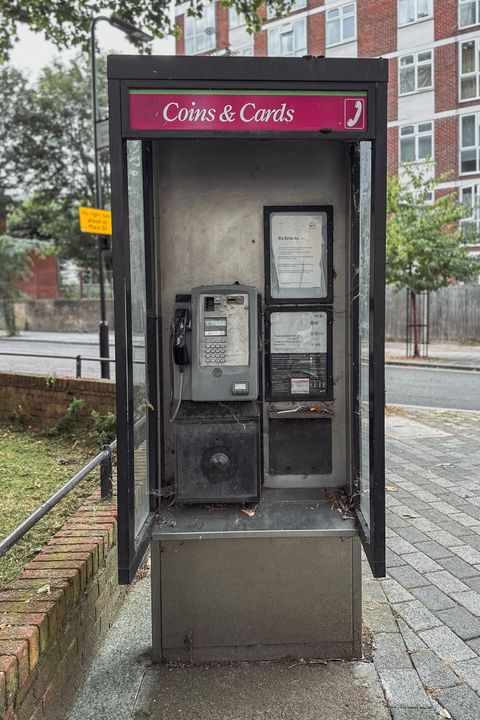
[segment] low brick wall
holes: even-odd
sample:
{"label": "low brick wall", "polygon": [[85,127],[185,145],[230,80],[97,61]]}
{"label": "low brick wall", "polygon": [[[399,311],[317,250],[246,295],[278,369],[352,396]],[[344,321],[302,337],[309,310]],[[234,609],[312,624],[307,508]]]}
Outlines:
{"label": "low brick wall", "polygon": [[3,372],[0,375],[0,420],[10,419],[15,416],[19,417],[30,423],[52,424],[59,421],[64,415],[74,398],[82,399],[84,403],[78,414],[80,421],[89,421],[92,410],[96,410],[102,414],[115,411],[115,382],[110,380],[91,380],[60,377],[53,378],[48,385],[45,376]]}
{"label": "low brick wall", "polygon": [[113,503],[103,503],[97,491],[25,568],[19,579],[6,586],[0,594],[0,719],[9,720],[63,720],[95,652],[116,616],[127,590],[117,584],[116,511]]}

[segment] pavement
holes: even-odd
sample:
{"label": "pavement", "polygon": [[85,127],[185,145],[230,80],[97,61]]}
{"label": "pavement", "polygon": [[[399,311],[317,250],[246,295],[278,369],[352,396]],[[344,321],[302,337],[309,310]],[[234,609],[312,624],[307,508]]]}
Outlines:
{"label": "pavement", "polygon": [[432,343],[428,345],[428,355],[419,359],[405,358],[405,343],[387,341],[385,349],[386,364],[413,365],[419,367],[424,365],[436,367],[453,367],[465,369],[475,369],[480,370],[480,345],[468,345],[450,342]]}
{"label": "pavement", "polygon": [[373,634],[373,662],[366,662],[290,663],[249,663],[193,667],[189,666],[150,666],[149,578],[140,581],[132,590],[118,620],[106,640],[66,720],[159,720],[177,718],[184,720],[372,720],[439,720],[480,720],[480,442],[480,413],[433,410],[390,409],[387,413],[386,481],[388,577],[375,581],[364,562],[363,613],[366,636]]}

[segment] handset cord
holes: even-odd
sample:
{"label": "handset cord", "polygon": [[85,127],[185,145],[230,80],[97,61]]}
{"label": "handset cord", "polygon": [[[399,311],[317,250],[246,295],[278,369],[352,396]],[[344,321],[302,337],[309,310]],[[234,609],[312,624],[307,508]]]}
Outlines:
{"label": "handset cord", "polygon": [[[170,423],[174,422],[179,412],[182,401],[183,384],[184,376],[184,371],[183,366],[179,366],[180,371],[179,394],[178,402],[174,413],[170,415]],[[172,385],[172,397],[171,410],[173,406],[173,383]]]}

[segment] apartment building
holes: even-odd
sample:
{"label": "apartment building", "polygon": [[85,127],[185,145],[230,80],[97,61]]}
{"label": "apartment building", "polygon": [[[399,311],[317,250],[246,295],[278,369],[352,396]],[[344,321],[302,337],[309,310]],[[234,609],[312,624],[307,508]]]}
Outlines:
{"label": "apartment building", "polygon": [[[440,176],[448,173],[448,178],[439,183],[438,190],[456,189],[462,201],[472,208],[471,218],[463,222],[465,229],[480,232],[480,0],[295,0],[289,14],[278,19],[267,6],[264,11],[265,23],[261,32],[254,35],[249,34],[242,16],[216,2],[207,6],[201,18],[188,17],[186,3],[176,6],[176,21],[182,32],[176,43],[176,54],[225,54],[267,56],[387,57],[390,63],[388,118],[388,158],[390,174],[401,174],[404,163],[432,161],[426,170]],[[480,252],[480,246],[474,246],[471,251]]]}

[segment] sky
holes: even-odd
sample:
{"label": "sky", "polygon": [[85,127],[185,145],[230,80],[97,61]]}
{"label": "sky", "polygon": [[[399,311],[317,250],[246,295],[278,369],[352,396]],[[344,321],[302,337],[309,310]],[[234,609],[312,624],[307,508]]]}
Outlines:
{"label": "sky", "polygon": [[[73,50],[60,50],[51,43],[45,40],[44,35],[31,32],[26,26],[21,26],[19,30],[19,39],[10,55],[10,63],[19,69],[33,74],[34,78],[41,71],[43,67],[56,58],[60,58],[67,62],[78,53],[78,48]],[[128,42],[124,33],[114,28],[105,22],[98,22],[96,33],[100,48],[105,51],[136,54],[138,50]],[[152,47],[153,54],[174,54],[175,41],[170,37],[162,40],[154,40]]]}

